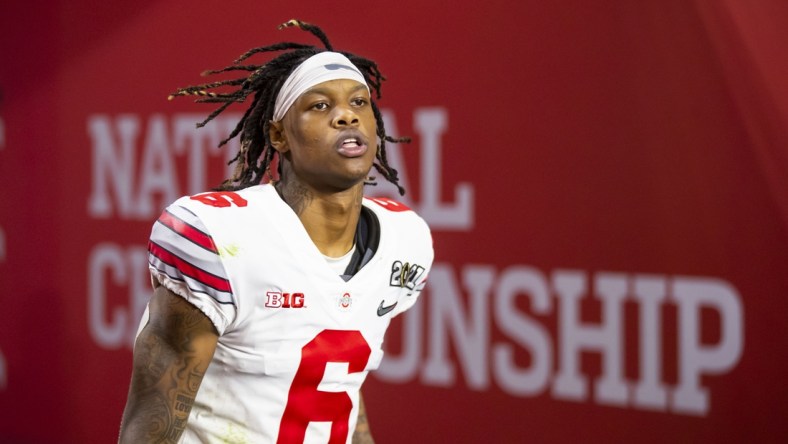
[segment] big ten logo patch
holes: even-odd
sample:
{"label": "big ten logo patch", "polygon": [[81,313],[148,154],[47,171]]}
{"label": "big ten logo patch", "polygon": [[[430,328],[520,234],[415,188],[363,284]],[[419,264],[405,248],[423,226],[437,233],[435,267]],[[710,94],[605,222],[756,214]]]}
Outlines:
{"label": "big ten logo patch", "polygon": [[266,300],[265,307],[274,308],[301,308],[305,307],[305,297],[303,293],[285,293],[270,291],[266,293]]}

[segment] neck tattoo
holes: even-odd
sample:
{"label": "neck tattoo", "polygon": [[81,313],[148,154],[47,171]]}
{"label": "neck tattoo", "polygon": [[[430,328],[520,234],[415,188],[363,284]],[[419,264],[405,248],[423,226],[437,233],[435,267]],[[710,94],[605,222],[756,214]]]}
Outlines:
{"label": "neck tattoo", "polygon": [[293,210],[299,217],[312,198],[311,194],[307,188],[297,183],[284,183],[281,181],[274,185],[280,196]]}

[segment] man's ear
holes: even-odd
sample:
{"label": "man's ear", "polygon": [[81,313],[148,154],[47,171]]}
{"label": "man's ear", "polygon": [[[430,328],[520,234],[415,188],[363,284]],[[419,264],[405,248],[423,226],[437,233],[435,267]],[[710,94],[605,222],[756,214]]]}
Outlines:
{"label": "man's ear", "polygon": [[269,139],[273,147],[276,151],[280,153],[284,153],[288,151],[288,147],[282,121],[277,122],[271,121],[269,124]]}

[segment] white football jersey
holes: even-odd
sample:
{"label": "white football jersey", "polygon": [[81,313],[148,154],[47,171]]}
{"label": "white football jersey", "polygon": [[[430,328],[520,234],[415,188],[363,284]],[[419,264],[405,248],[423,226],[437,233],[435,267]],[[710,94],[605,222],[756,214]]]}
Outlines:
{"label": "white football jersey", "polygon": [[427,224],[410,209],[390,199],[365,198],[363,205],[374,212],[380,224],[379,243],[371,260],[346,282],[334,272],[309,237],[299,219],[271,185],[261,185],[234,192],[214,192],[181,198],[166,209],[153,227],[149,245],[150,271],[155,279],[202,310],[214,324],[220,335],[216,352],[199,389],[182,442],[292,443],[297,442],[350,443],[357,419],[359,390],[368,372],[378,367],[382,357],[382,339],[392,317],[412,307],[424,285],[433,260],[432,240]]}

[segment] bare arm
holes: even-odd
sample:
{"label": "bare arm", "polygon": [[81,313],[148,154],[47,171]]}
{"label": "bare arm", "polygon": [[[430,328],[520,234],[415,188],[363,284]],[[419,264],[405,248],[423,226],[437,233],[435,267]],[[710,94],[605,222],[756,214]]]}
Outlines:
{"label": "bare arm", "polygon": [[158,286],[149,305],[149,322],[139,334],[135,346],[131,384],[121,426],[120,443],[176,443],[185,427],[198,389],[216,348],[218,336],[212,323],[201,311],[163,286]]}
{"label": "bare arm", "polygon": [[359,410],[357,423],[352,439],[352,444],[374,444],[374,440],[371,433],[366,413],[365,405],[363,400],[363,396],[359,392]]}

